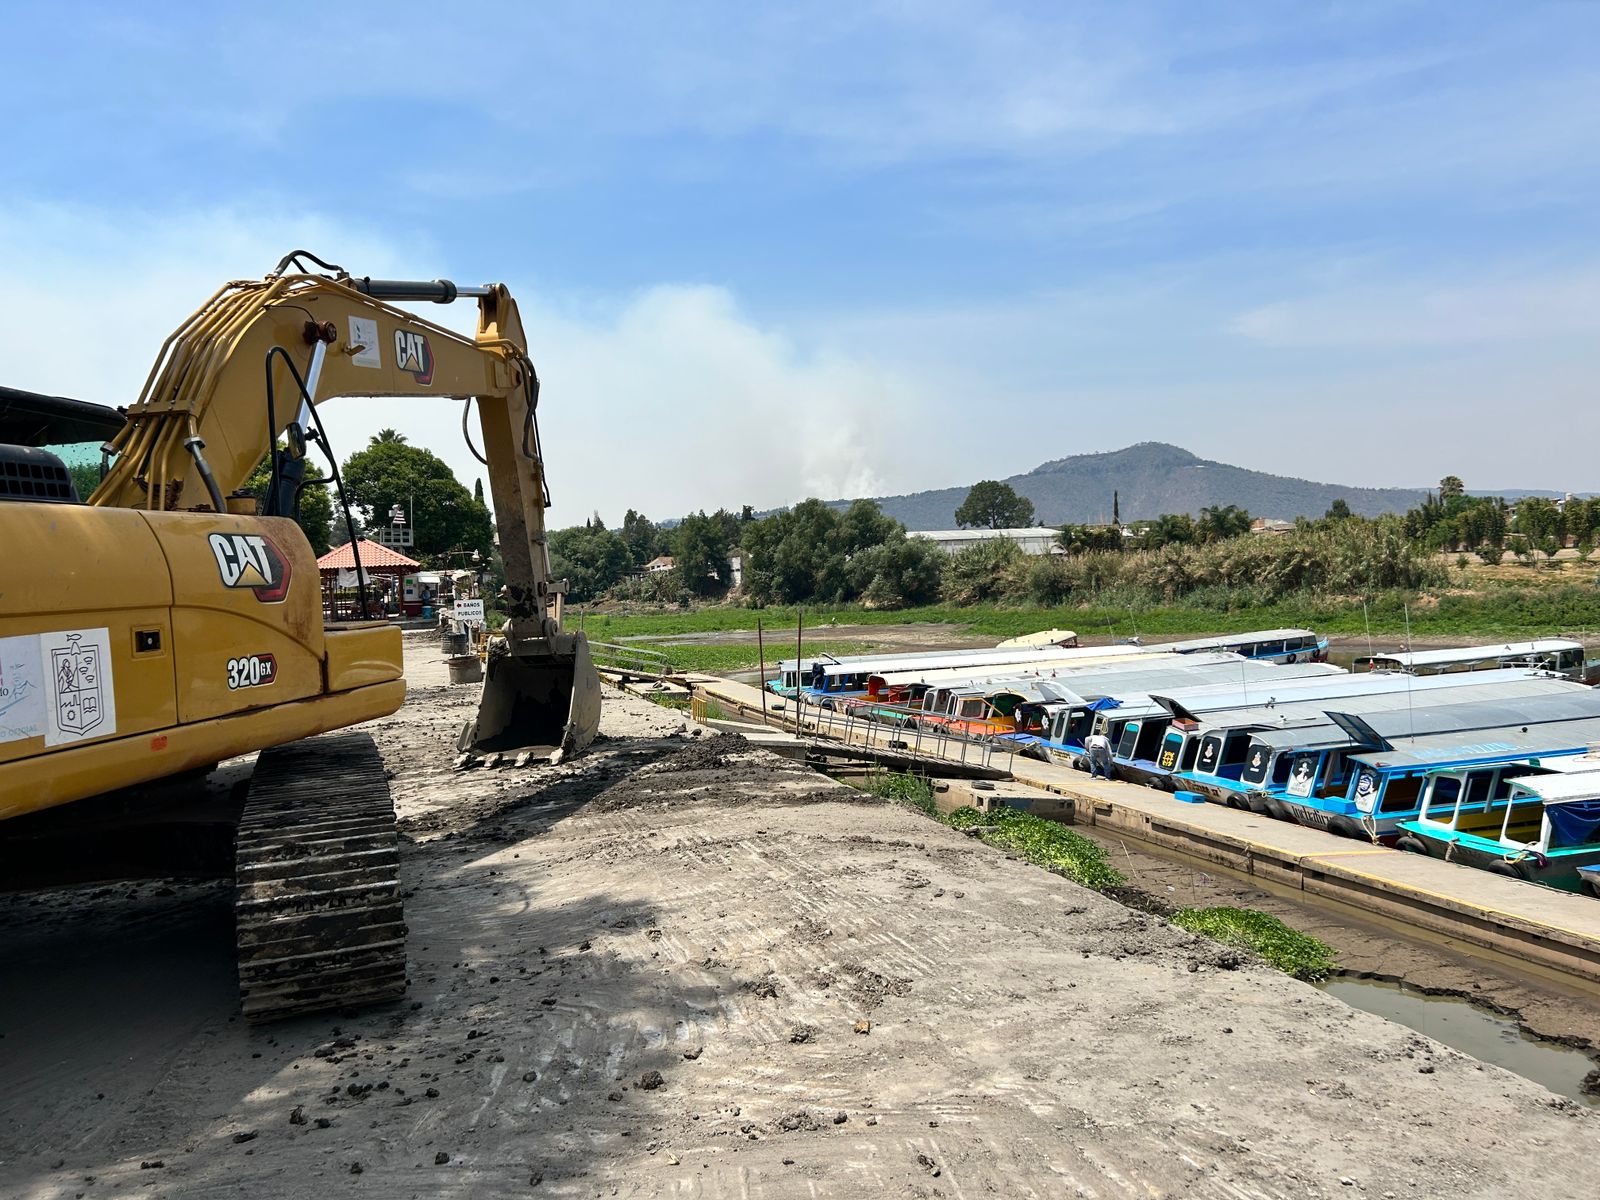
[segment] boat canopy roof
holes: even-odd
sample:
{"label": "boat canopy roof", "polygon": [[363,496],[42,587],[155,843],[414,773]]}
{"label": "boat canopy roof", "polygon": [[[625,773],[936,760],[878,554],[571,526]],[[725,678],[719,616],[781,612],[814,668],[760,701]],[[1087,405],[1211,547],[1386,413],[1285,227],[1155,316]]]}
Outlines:
{"label": "boat canopy roof", "polygon": [[1573,650],[1582,651],[1583,643],[1568,639],[1540,639],[1531,641],[1501,644],[1486,644],[1461,647],[1398,652],[1365,656],[1357,661],[1377,663],[1393,662],[1403,669],[1457,665],[1497,659],[1550,654]]}
{"label": "boat canopy roof", "polygon": [[1083,703],[1084,699],[1061,682],[1034,678],[992,682],[978,687],[956,690],[955,695],[960,698],[980,696],[987,700],[1009,695],[1018,697],[1023,703],[1038,703],[1048,701],[1071,703]]}
{"label": "boat canopy roof", "polygon": [[[1278,704],[1304,704],[1317,699],[1356,695],[1373,695],[1397,691],[1415,694],[1454,686],[1459,687],[1486,680],[1490,673],[1426,676],[1374,673],[1352,674],[1337,668],[1323,668],[1333,672],[1332,676],[1306,675],[1268,677],[1276,685],[1269,688],[1252,682],[1247,688],[1238,685],[1209,691],[1188,689],[1160,693],[1151,700],[1160,702],[1145,715],[1182,715],[1186,712],[1199,716],[1200,712],[1253,706],[1274,702]],[[1278,669],[1287,672],[1321,665],[1301,664]],[[1524,678],[1531,673],[1524,669],[1511,669]]]}
{"label": "boat canopy roof", "polygon": [[1559,773],[1521,778],[1516,781],[1517,786],[1533,794],[1548,806],[1600,799],[1600,759],[1585,756],[1560,760],[1565,766]]}
{"label": "boat canopy roof", "polygon": [[[1048,663],[1066,663],[1074,661],[1109,659],[1150,653],[1137,647],[1033,648],[1022,647],[1002,650],[992,649],[976,652],[955,661],[936,661],[926,665],[929,670]],[[853,675],[879,675],[897,670],[920,669],[921,658],[914,655],[893,655],[823,664],[824,678]]]}
{"label": "boat canopy roof", "polygon": [[1258,631],[1165,643],[1152,644],[1152,648],[1186,653],[1215,648],[1225,648],[1237,645],[1303,639],[1310,639],[1314,642],[1321,640],[1313,630],[1301,628],[1284,628]]}
{"label": "boat canopy roof", "polygon": [[[1336,705],[1342,714],[1359,715],[1381,736],[1389,740],[1416,732],[1442,732],[1452,728],[1466,728],[1460,721],[1475,721],[1479,712],[1499,711],[1506,720],[1491,720],[1489,724],[1511,724],[1517,717],[1507,711],[1507,703],[1520,698],[1535,700],[1568,693],[1551,691],[1549,685],[1563,682],[1540,676],[1491,688],[1462,687],[1429,694],[1429,704],[1408,706],[1405,692],[1341,698]],[[1351,736],[1328,713],[1331,703],[1315,707],[1307,705],[1284,706],[1277,711],[1299,715],[1311,707],[1319,718],[1314,737],[1307,726],[1261,729],[1253,740],[1271,750],[1317,749],[1351,743]],[[1204,724],[1220,728],[1233,727],[1237,710]],[[1589,714],[1578,710],[1552,719],[1568,719]],[[1600,696],[1596,697],[1596,711],[1600,711]]]}
{"label": "boat canopy roof", "polygon": [[935,686],[965,680],[976,681],[995,678],[1013,678],[1028,674],[1046,677],[1122,676],[1126,674],[1181,669],[1192,666],[1213,667],[1231,664],[1234,670],[1247,661],[1236,655],[1217,656],[1215,662],[1208,656],[1142,655],[1136,659],[1118,658],[1102,660],[1071,660],[1018,664],[1005,664],[987,668],[952,667],[933,670],[876,673],[869,677],[887,686],[898,686],[923,683]]}
{"label": "boat canopy roof", "polygon": [[1378,769],[1413,769],[1479,761],[1578,752],[1600,743],[1600,717],[1524,726],[1520,725],[1423,735],[1396,740],[1389,749],[1363,752],[1349,756],[1352,761]]}
{"label": "boat canopy roof", "polygon": [[1056,629],[1048,629],[1007,639],[998,643],[996,648],[1004,648],[1016,646],[1076,646],[1078,636],[1075,631]]}
{"label": "boat canopy roof", "polygon": [[1136,670],[1159,670],[1165,667],[1216,666],[1230,662],[1236,671],[1246,659],[1234,654],[1115,654],[1109,658],[1082,658],[1048,659],[1036,662],[1007,662],[991,669],[980,667],[949,666],[910,670],[881,670],[869,676],[889,686],[904,685],[908,683],[943,683],[956,678],[975,678],[1009,672],[1020,674],[1023,669],[1053,675],[1081,675],[1087,672],[1132,672]]}
{"label": "boat canopy roof", "polygon": [[[1480,687],[1470,686],[1423,693],[1424,703],[1417,703],[1418,697],[1403,690],[1338,698],[1336,707],[1343,713],[1380,715],[1399,712],[1419,720],[1447,720],[1447,715],[1498,711],[1504,718],[1488,724],[1510,724],[1520,719],[1566,719],[1600,714],[1600,693],[1582,685],[1529,671],[1521,680],[1500,680]],[[1265,732],[1309,716],[1315,724],[1334,724],[1328,715],[1329,703],[1300,703],[1233,709],[1209,715],[1200,721],[1203,729],[1230,729],[1260,722]]]}
{"label": "boat canopy roof", "polygon": [[[1173,661],[1151,669],[1128,671],[1095,669],[1045,674],[1033,676],[1068,688],[1082,700],[1114,699],[1107,707],[1118,707],[1127,702],[1147,701],[1149,689],[1186,683],[1201,687],[1214,687],[1238,678],[1242,667],[1253,677],[1276,673],[1288,675],[1308,668],[1325,672],[1327,668],[1317,668],[1310,664],[1283,666],[1251,662],[1232,655],[1227,663],[1190,665],[1186,656],[1173,656]],[[961,677],[940,681],[929,686],[934,692],[959,692],[984,684],[991,684],[1020,676]]]}

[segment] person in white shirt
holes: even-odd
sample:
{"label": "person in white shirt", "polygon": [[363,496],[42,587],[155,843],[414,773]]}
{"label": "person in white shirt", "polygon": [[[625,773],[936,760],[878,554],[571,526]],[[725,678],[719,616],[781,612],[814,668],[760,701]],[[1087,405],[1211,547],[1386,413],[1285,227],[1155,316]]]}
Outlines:
{"label": "person in white shirt", "polygon": [[1112,750],[1110,741],[1103,732],[1096,730],[1086,738],[1084,744],[1087,751],[1091,778],[1097,777],[1112,778]]}

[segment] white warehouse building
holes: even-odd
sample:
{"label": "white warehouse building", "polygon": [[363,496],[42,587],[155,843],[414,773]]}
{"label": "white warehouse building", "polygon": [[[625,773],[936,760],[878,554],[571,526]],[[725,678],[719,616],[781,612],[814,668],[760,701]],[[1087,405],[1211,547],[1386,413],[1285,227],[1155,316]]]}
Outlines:
{"label": "white warehouse building", "polygon": [[907,536],[933,541],[944,552],[952,554],[979,544],[1002,539],[1014,542],[1027,554],[1036,555],[1049,554],[1058,547],[1058,529],[1045,527],[1021,528],[975,528],[940,531],[912,531]]}

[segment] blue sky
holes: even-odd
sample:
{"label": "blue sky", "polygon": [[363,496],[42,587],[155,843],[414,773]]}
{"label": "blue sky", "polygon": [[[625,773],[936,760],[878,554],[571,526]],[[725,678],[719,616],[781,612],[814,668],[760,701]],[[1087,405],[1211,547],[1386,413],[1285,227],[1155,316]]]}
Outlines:
{"label": "blue sky", "polygon": [[[235,4],[9,6],[5,98],[7,183],[0,209],[0,338],[8,382],[122,404],[134,398],[163,336],[225,278],[260,275],[290,246],[306,246],[363,274],[507,281],[521,300],[541,373],[556,522],[650,512],[950,485],[1025,470],[1044,460],[1159,438],[1246,467],[1356,484],[1421,484],[1455,472],[1477,487],[1600,488],[1599,254],[1600,6],[1588,4],[1090,4],[991,7],[939,2],[877,5],[525,5],[506,12],[393,3],[290,11]],[[472,475],[454,405],[350,403],[326,414],[344,453],[392,423]]]}

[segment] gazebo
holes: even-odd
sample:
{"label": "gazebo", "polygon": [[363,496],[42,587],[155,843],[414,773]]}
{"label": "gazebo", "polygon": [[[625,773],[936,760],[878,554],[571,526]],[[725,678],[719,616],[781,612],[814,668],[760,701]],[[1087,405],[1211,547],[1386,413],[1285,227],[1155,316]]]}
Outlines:
{"label": "gazebo", "polygon": [[[421,616],[424,605],[432,603],[433,597],[424,595],[417,583],[418,562],[383,545],[364,539],[358,543],[361,574],[366,578],[369,588],[368,598],[373,617],[394,612],[409,617]],[[361,615],[355,553],[350,542],[332,549],[318,560],[326,615],[331,619],[359,619]]]}

